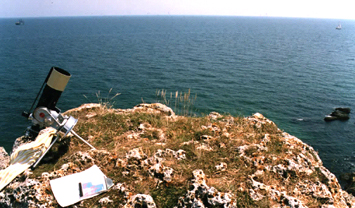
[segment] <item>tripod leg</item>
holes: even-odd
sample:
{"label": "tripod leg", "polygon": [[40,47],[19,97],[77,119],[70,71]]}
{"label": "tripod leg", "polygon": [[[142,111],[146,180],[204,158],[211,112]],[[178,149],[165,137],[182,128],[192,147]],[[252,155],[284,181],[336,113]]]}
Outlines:
{"label": "tripod leg", "polygon": [[96,148],[92,146],[92,145],[82,138],[72,130],[71,129],[71,133],[75,136],[81,140],[93,149],[96,150]]}
{"label": "tripod leg", "polygon": [[38,159],[32,166],[31,169],[33,170],[35,168],[45,155],[50,149],[58,139],[60,137],[56,136],[55,137],[55,138],[48,148],[46,150]]}

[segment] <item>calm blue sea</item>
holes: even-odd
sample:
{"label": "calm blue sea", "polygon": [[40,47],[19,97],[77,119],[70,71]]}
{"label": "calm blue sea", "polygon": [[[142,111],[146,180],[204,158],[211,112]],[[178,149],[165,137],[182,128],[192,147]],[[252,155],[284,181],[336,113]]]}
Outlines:
{"label": "calm blue sea", "polygon": [[[156,91],[163,88],[169,92],[186,92],[190,88],[192,94],[197,96],[194,106],[197,114],[207,114],[212,111],[248,116],[256,112],[260,112],[273,121],[281,128],[314,147],[319,153],[326,167],[338,176],[343,172],[355,171],[355,81],[355,20],[251,17],[175,16],[119,16],[110,17],[25,18],[25,25],[15,26],[16,19],[0,19],[0,145],[10,151],[14,140],[31,124],[21,115],[22,111],[29,109],[51,66],[58,66],[70,72],[72,76],[57,105],[63,111],[76,107],[83,103],[97,102],[96,93],[100,91],[102,97],[109,97],[117,93],[122,93],[115,100],[115,108],[130,108],[142,102],[157,102]],[[329,123],[323,121],[324,115],[331,113],[335,107],[352,107],[351,119],[344,122],[336,121]],[[344,26],[342,30],[335,29],[339,22]]]}

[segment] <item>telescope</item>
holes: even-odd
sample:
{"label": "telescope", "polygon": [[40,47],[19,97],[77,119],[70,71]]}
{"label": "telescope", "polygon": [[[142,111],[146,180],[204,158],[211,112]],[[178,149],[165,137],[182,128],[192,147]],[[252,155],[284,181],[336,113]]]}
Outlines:
{"label": "telescope", "polygon": [[[36,137],[40,130],[50,126],[67,134],[70,132],[77,122],[77,119],[60,114],[60,109],[56,107],[56,105],[71,76],[68,72],[63,69],[56,67],[52,67],[49,72],[33,103],[29,112],[24,111],[22,115],[32,121],[32,126],[28,128],[27,135],[32,135],[30,136]],[[35,109],[31,112],[35,105],[36,105]],[[40,99],[38,98],[41,93]]]}
{"label": "telescope", "polygon": [[[37,95],[29,111],[28,112],[24,111],[22,114],[23,116],[32,121],[32,125],[27,128],[26,135],[34,138],[38,135],[39,131],[47,127],[52,127],[58,131],[54,139],[48,148],[37,161],[33,166],[33,169],[53,145],[57,141],[58,137],[57,135],[59,132],[63,132],[65,136],[70,133],[79,138],[93,149],[95,149],[93,146],[74,132],[73,129],[76,124],[78,120],[71,116],[63,115],[60,113],[60,109],[56,105],[70,78],[71,74],[65,70],[58,67],[53,66],[50,70]],[[34,110],[32,109],[36,106]]]}

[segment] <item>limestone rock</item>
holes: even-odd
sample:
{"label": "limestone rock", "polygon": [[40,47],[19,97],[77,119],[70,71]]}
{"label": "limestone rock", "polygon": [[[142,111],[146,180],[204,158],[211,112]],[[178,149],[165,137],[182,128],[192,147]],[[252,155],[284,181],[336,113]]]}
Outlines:
{"label": "limestone rock", "polygon": [[109,197],[103,197],[105,198],[101,198],[99,201],[99,202],[101,205],[105,205],[113,203],[113,200],[110,200]]}
{"label": "limestone rock", "polygon": [[226,171],[227,169],[227,164],[228,163],[223,162],[219,163],[219,164],[215,166],[215,169],[218,171]]}
{"label": "limestone rock", "polygon": [[175,118],[176,116],[173,110],[169,107],[160,103],[153,103],[151,104],[143,103],[136,106],[132,109],[116,109],[115,112],[118,113],[128,113],[143,112],[155,114],[162,114],[167,116],[171,118]]}
{"label": "limestone rock", "polygon": [[353,195],[355,195],[355,172],[350,172],[352,173],[344,173],[341,177],[346,183],[344,189],[345,187],[345,190]]}
{"label": "limestone rock", "polygon": [[137,194],[133,196],[128,200],[128,203],[123,207],[128,208],[156,208],[156,205],[152,197],[148,195],[142,194]]}
{"label": "limestone rock", "polygon": [[102,108],[103,106],[101,104],[97,103],[86,103],[88,104],[84,104],[76,108],[71,109],[63,113],[64,114],[68,114],[74,112],[78,112],[89,109]]}
{"label": "limestone rock", "polygon": [[213,120],[218,120],[216,119],[222,118],[222,115],[217,112],[212,112],[207,116],[209,117]]}
{"label": "limestone rock", "polygon": [[3,169],[5,169],[9,164],[10,157],[9,156],[5,149],[2,147],[0,147],[0,170]]}
{"label": "limestone rock", "polygon": [[209,187],[206,183],[206,177],[204,173],[201,169],[193,170],[193,177],[194,177],[191,181],[192,183],[190,189],[185,196],[180,197],[178,204],[178,208],[199,207],[203,208],[206,207],[215,207],[236,208],[237,206],[236,201],[233,195],[229,193],[222,193],[213,187]]}
{"label": "limestone rock", "polygon": [[[111,146],[106,150],[87,150],[69,146],[70,154],[61,154],[60,162],[41,166],[44,172],[26,171],[9,184],[0,194],[0,207],[59,207],[50,190],[50,180],[82,171],[96,163],[108,177],[115,177],[115,185],[104,195],[83,201],[71,207],[123,207],[130,208],[157,207],[169,200],[169,207],[174,206],[178,208],[217,207],[231,208],[243,206],[242,200],[246,199],[251,206],[266,205],[273,208],[284,207],[303,208],[308,207],[335,208],[355,208],[355,198],[341,188],[337,179],[323,164],[317,152],[299,139],[277,128],[276,124],[258,113],[246,118],[236,118],[213,112],[206,116],[203,121],[176,116],[172,110],[161,104],[142,104],[128,110],[107,109],[99,105],[84,105],[67,113],[84,111],[80,115],[87,122],[97,122],[106,112],[125,120],[117,122],[119,127],[124,122],[125,131],[117,133],[110,129],[110,136],[101,131],[99,135],[93,135],[90,140],[94,142],[102,135],[101,147],[106,148],[106,140]],[[132,118],[129,114],[138,112],[164,115],[155,117],[162,118],[157,126],[156,120],[145,121],[138,113]],[[187,120],[188,128],[179,126],[171,131],[166,129],[176,124],[168,122],[182,122],[177,124],[182,125]],[[154,139],[144,139],[151,131],[157,133]],[[8,154],[0,149],[0,154],[5,164]],[[21,137],[15,147],[27,142]],[[57,143],[71,142],[64,139]],[[90,127],[87,131],[92,131],[96,128]],[[347,179],[355,178],[352,174]],[[171,190],[175,196],[169,195]],[[185,133],[179,135],[178,131]],[[136,119],[133,123],[131,119]]]}

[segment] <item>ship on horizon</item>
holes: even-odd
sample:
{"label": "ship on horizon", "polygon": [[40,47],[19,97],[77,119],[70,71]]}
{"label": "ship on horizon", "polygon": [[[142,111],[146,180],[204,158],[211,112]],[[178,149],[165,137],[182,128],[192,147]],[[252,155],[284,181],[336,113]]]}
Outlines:
{"label": "ship on horizon", "polygon": [[24,21],[21,19],[14,24],[16,25],[24,25]]}

